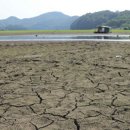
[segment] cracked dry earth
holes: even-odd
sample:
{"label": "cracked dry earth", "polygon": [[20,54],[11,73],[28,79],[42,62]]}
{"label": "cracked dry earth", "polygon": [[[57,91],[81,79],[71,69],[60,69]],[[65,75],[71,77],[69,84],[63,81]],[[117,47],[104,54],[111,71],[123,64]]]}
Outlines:
{"label": "cracked dry earth", "polygon": [[61,42],[56,43],[28,42],[7,42],[1,42],[0,45],[0,130],[130,130],[130,43],[92,42]]}

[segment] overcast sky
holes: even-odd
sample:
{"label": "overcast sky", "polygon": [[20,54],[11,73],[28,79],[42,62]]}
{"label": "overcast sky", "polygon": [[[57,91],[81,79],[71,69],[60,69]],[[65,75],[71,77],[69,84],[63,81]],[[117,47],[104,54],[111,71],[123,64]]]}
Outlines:
{"label": "overcast sky", "polygon": [[59,11],[64,13],[68,15],[79,15],[79,16],[90,12],[94,12],[104,10],[119,11],[126,10],[130,10],[130,0],[0,0],[0,19],[2,19],[6,18],[10,16],[15,16],[19,18],[25,18],[32,17],[48,12],[55,11]]}

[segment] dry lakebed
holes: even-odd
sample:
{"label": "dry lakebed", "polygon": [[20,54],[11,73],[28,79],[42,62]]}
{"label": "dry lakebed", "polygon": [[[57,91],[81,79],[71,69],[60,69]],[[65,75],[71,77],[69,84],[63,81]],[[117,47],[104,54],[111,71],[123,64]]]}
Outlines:
{"label": "dry lakebed", "polygon": [[25,42],[0,42],[0,130],[130,130],[130,42],[96,42],[86,41],[74,42],[70,41],[66,42]]}

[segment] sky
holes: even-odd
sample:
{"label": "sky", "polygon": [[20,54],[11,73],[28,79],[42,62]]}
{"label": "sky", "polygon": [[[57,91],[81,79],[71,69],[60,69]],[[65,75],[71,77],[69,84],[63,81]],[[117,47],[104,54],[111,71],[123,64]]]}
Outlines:
{"label": "sky", "polygon": [[55,11],[59,11],[63,13],[71,16],[76,15],[80,16],[85,14],[87,13],[91,13],[103,10],[120,11],[126,10],[130,10],[130,0],[0,0],[0,19],[2,19],[6,18],[10,16],[15,16],[19,18],[28,18],[37,16],[44,13]]}

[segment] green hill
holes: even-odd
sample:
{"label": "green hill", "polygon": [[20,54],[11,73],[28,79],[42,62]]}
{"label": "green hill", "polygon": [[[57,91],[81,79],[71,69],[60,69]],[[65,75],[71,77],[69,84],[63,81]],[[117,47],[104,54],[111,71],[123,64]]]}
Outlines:
{"label": "green hill", "polygon": [[119,28],[130,27],[130,11],[114,12],[106,10],[107,11],[101,11],[93,13],[89,13],[84,15],[80,17],[71,24],[71,29],[75,30],[80,29],[78,30],[83,29],[91,29],[95,28],[100,25],[104,25],[111,26],[113,28]]}

